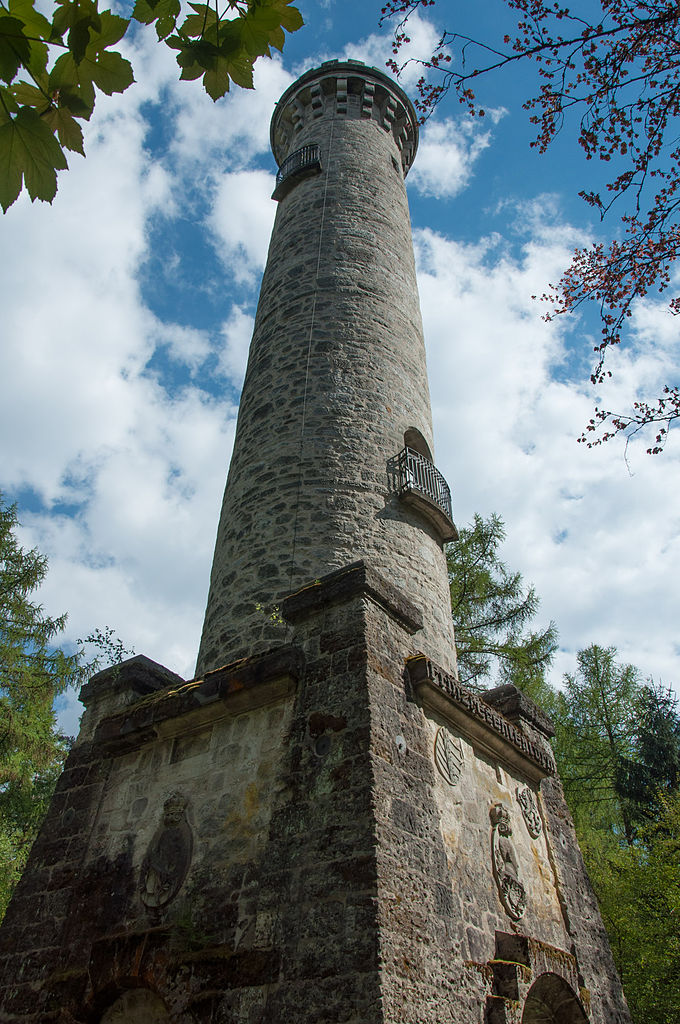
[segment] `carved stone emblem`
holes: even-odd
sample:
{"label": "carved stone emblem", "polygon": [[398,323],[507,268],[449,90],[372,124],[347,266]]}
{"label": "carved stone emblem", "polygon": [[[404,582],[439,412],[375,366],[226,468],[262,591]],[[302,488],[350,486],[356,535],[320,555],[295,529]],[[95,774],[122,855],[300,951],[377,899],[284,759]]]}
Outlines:
{"label": "carved stone emblem", "polygon": [[435,763],[441,775],[450,786],[455,786],[461,777],[464,759],[462,745],[459,739],[454,739],[446,728],[440,727],[437,732],[435,739],[434,750]]}
{"label": "carved stone emblem", "polygon": [[518,859],[512,839],[509,809],[502,803],[497,803],[489,810],[492,826],[492,860],[494,876],[497,884],[501,901],[508,915],[514,920],[520,920],[526,908],[526,890],[521,880]]}
{"label": "carved stone emblem", "polygon": [[532,838],[536,839],[540,836],[542,829],[542,822],[535,795],[529,787],[517,787],[516,794],[528,831]]}
{"label": "carved stone emblem", "polygon": [[191,830],[186,817],[186,800],[178,793],[172,795],[165,801],[163,819],[148,848],[142,864],[140,883],[142,901],[147,907],[156,908],[165,906],[176,896],[187,874],[191,862],[193,842]]}

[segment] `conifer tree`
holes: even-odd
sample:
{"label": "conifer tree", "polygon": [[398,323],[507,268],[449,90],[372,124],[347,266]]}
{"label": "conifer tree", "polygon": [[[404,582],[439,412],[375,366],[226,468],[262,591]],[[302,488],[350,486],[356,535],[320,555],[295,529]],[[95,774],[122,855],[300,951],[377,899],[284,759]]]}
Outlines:
{"label": "conifer tree", "polygon": [[66,623],[66,616],[50,617],[31,597],[44,579],[48,560],[36,550],[22,549],[15,534],[18,524],[15,505],[7,505],[0,494],[0,914],[4,908],[22,867],[44,812],[68,748],[68,741],[56,728],[54,700],[69,688],[82,681],[87,670],[81,663],[81,650],[68,654],[55,644]]}
{"label": "conifer tree", "polygon": [[499,549],[505,537],[504,521],[495,513],[486,519],[476,514],[470,527],[461,528],[459,540],[448,546],[447,558],[456,641],[459,676],[463,684],[477,689],[498,682],[512,682],[527,690],[540,688],[557,646],[557,630],[552,622],[544,630],[532,631],[528,626],[536,614],[540,603],[533,586],[526,587],[520,572],[510,572],[499,556]]}

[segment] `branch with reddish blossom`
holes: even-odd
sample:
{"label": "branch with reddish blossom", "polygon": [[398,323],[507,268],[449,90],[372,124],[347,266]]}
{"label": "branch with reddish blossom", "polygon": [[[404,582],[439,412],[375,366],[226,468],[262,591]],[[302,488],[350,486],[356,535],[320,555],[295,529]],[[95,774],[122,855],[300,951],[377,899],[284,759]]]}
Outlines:
{"label": "branch with reddish blossom", "polygon": [[[474,94],[479,79],[519,62],[534,62],[539,78],[537,93],[523,104],[538,132],[531,145],[543,153],[575,112],[577,117],[577,140],[587,160],[616,161],[618,170],[601,191],[580,191],[579,196],[604,219],[615,207],[619,212],[623,235],[610,243],[576,250],[572,262],[550,294],[542,296],[554,306],[545,319],[573,311],[587,301],[597,303],[603,328],[590,381],[599,386],[611,373],[604,365],[609,346],[621,344],[636,301],[652,292],[667,294],[680,246],[680,150],[676,125],[680,112],[680,4],[675,0],[601,0],[592,20],[586,21],[561,4],[530,0],[504,0],[518,18],[515,38],[506,35],[498,48],[454,32],[444,32],[429,59],[414,61],[423,67],[415,104],[424,122],[451,89],[473,117],[485,115]],[[591,447],[622,433],[628,438],[648,426],[661,425],[648,452],[658,455],[677,416],[677,387],[668,385],[657,400],[636,402],[630,415],[616,415],[598,410],[581,439]],[[435,0],[387,0],[380,22],[398,17],[389,67],[398,75],[413,58],[399,64],[397,59],[408,41],[408,20],[417,10],[433,7]],[[668,298],[669,314],[680,311],[680,296]],[[602,428],[596,440],[588,434]]]}

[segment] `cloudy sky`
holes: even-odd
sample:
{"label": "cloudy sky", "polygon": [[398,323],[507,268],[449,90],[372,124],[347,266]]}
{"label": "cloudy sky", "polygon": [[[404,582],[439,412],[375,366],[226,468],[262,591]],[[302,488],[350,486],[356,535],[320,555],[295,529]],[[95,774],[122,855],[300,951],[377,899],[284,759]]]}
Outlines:
{"label": "cloudy sky", "polygon": [[[73,155],[52,206],[20,200],[3,219],[1,411],[4,442],[0,464],[0,489],[18,504],[23,542],[48,554],[51,569],[40,597],[49,613],[69,612],[68,640],[108,626],[131,648],[188,677],[193,674],[217,523],[259,283],[275,210],[270,197],[276,168],[268,146],[269,118],[280,93],[304,70],[331,57],[354,57],[381,68],[390,54],[390,29],[378,29],[380,0],[301,0],[306,27],[289,39],[282,57],[257,63],[255,92],[236,91],[214,106],[197,83],[178,83],[174,56],[145,29],[128,44],[137,82],[121,97],[101,97],[86,133],[86,159]],[[422,130],[419,154],[408,181],[431,383],[437,463],[452,487],[456,522],[497,511],[506,522],[505,561],[535,585],[542,601],[540,619],[556,621],[562,642],[552,681],[574,668],[576,651],[592,642],[618,647],[621,658],[665,683],[679,684],[677,624],[680,589],[680,434],[657,459],[644,455],[645,442],[589,450],[575,443],[597,400],[625,412],[632,398],[678,376],[678,324],[653,300],[636,309],[632,343],[611,361],[616,374],[604,394],[595,394],[587,379],[596,324],[585,316],[546,325],[534,296],[558,278],[574,247],[599,235],[576,193],[599,182],[565,135],[546,157],[529,151],[531,132],[521,105],[532,85],[518,76],[489,82],[480,89],[488,117],[471,123],[451,99]],[[454,6],[441,0],[426,19],[412,20],[411,53],[425,52],[436,40]],[[479,35],[504,31],[505,8],[488,0],[484,24],[456,25]],[[75,697],[62,713],[66,729],[76,728]],[[412,68],[402,80],[411,93],[418,72]]]}

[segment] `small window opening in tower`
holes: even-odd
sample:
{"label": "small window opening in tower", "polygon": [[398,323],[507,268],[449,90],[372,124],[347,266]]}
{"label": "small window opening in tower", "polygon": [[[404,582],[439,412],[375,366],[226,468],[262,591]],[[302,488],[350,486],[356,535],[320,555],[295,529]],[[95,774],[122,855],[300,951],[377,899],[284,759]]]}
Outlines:
{"label": "small window opening in tower", "polygon": [[420,431],[415,428],[411,427],[404,432],[404,443],[405,447],[409,448],[418,453],[431,462],[434,461],[431,451],[424,437]]}

